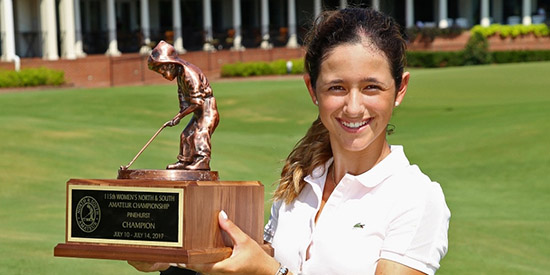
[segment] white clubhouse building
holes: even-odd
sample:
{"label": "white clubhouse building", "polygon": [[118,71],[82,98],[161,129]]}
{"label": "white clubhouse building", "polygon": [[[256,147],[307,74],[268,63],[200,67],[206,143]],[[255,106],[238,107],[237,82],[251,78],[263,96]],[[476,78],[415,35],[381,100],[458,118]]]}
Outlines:
{"label": "white clubhouse building", "polygon": [[212,51],[222,49],[244,50],[248,48],[299,47],[309,22],[324,9],[332,9],[349,6],[369,6],[391,15],[401,24],[407,27],[417,26],[447,28],[453,26],[468,28],[476,24],[487,25],[492,23],[529,25],[546,22],[546,13],[550,7],[550,0],[0,0],[0,40],[1,60],[9,62],[19,58],[40,57],[45,60],[76,59],[91,54],[106,54],[114,57],[127,52],[147,52],[152,44],[162,39],[174,44],[180,52],[200,50]]}

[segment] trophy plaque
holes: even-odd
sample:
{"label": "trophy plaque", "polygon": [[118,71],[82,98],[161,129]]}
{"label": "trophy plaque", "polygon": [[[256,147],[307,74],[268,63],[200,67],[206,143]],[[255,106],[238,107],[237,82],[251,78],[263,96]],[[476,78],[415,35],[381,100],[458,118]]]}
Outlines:
{"label": "trophy plaque", "polygon": [[[259,181],[220,181],[217,171],[210,171],[211,136],[219,121],[216,103],[210,85],[198,67],[178,57],[173,47],[162,40],[153,50],[148,61],[149,68],[169,80],[177,79],[180,110],[174,118],[163,125],[145,145],[128,165],[119,167],[117,179],[70,179],[66,185],[66,240],[54,248],[54,256],[173,263],[208,263],[223,260],[232,254],[232,244],[230,239],[218,226],[218,213],[223,209],[232,221],[263,247],[266,252],[272,255],[274,250],[268,245],[263,245],[263,219],[264,187]],[[181,119],[189,114],[193,116],[181,134],[180,149],[176,163],[168,165],[165,170],[133,170],[129,168],[133,163],[163,129],[177,125]]]}

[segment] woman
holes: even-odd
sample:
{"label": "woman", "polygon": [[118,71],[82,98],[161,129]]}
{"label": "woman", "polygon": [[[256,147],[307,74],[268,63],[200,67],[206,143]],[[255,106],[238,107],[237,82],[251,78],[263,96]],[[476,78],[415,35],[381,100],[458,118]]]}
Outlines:
{"label": "woman", "polygon": [[[403,101],[409,80],[409,72],[404,72],[405,58],[405,42],[401,36],[398,25],[390,18],[374,10],[350,8],[338,11],[323,13],[316,22],[307,39],[307,51],[305,59],[306,74],[304,80],[312,100],[319,110],[319,117],[290,154],[283,168],[280,183],[274,195],[271,217],[265,229],[265,241],[271,243],[275,251],[274,259],[264,253],[258,245],[243,233],[222,212],[219,219],[220,225],[234,240],[233,256],[216,264],[188,265],[187,268],[211,274],[433,274],[439,267],[439,262],[447,252],[447,232],[450,215],[440,185],[433,182],[414,165],[410,165],[400,146],[389,146],[386,139],[386,129],[394,108]],[[140,270],[166,269],[167,265],[151,265],[133,263]]]}

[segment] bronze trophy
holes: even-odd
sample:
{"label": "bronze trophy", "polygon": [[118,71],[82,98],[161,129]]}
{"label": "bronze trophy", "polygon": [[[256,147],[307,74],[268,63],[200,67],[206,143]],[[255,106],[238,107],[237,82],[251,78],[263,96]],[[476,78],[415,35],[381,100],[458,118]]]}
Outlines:
{"label": "bronze trophy", "polygon": [[[174,118],[166,122],[141,149],[128,165],[119,167],[117,179],[72,179],[67,182],[66,240],[54,248],[54,256],[175,263],[205,263],[218,261],[231,256],[231,240],[223,235],[218,225],[218,212],[223,209],[237,225],[253,239],[262,244],[263,211],[264,193],[263,185],[257,181],[220,181],[216,171],[210,171],[211,145],[210,139],[220,119],[211,87],[206,77],[198,67],[178,57],[173,46],[162,40],[153,50],[148,60],[148,67],[170,81],[177,79],[180,110]],[[163,129],[177,125],[182,118],[192,113],[192,118],[181,134],[179,152],[176,163],[167,165],[166,170],[130,170],[130,166],[159,134]],[[268,253],[274,253],[269,246],[263,246]]]}

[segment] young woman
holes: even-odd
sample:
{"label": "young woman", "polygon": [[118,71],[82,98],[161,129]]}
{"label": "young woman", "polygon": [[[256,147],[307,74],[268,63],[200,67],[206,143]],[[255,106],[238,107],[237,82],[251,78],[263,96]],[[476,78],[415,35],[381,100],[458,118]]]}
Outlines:
{"label": "young woman", "polygon": [[[406,93],[410,75],[404,71],[406,46],[397,24],[390,18],[374,10],[352,8],[323,13],[316,21],[306,41],[307,51],[305,58],[306,75],[304,79],[313,103],[318,106],[319,116],[288,157],[282,171],[280,183],[275,192],[270,221],[266,225],[264,239],[274,247],[275,255],[271,257],[220,212],[219,225],[233,238],[234,252],[230,258],[214,264],[188,265],[187,268],[211,274],[434,274],[447,250],[447,234],[450,215],[440,186],[422,173],[418,167],[409,163],[401,146],[390,146],[386,139],[386,130],[393,111],[402,101]],[[142,271],[167,269],[167,264],[131,263]],[[178,271],[172,267],[168,272]]]}

